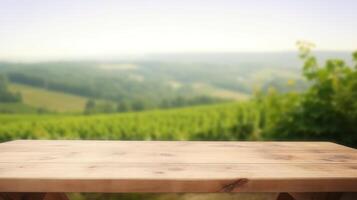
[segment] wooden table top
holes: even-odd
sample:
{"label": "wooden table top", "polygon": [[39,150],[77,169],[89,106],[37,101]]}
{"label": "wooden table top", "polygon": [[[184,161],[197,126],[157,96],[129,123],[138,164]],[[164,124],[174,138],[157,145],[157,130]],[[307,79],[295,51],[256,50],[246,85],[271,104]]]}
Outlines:
{"label": "wooden table top", "polygon": [[324,142],[195,142],[177,141],[173,142],[151,141],[115,141],[23,140],[0,143],[0,192],[282,192],[331,192],[335,191],[344,192],[357,192],[357,150],[332,143]]}

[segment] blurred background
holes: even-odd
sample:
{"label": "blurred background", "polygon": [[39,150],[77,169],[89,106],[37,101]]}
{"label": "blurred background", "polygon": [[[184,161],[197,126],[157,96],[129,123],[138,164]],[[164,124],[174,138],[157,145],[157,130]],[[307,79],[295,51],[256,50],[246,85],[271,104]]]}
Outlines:
{"label": "blurred background", "polygon": [[[0,142],[17,139],[94,139],[127,140],[319,140],[332,141],[352,147],[357,147],[357,51],[357,1],[349,0],[284,1],[280,0],[257,1],[203,0],[180,1],[146,0],[120,1],[108,0],[16,0],[0,0]],[[178,194],[162,195],[136,194],[107,195],[91,194],[71,194],[71,199],[177,199],[188,200],[211,199],[273,199],[272,194],[211,195]]]}

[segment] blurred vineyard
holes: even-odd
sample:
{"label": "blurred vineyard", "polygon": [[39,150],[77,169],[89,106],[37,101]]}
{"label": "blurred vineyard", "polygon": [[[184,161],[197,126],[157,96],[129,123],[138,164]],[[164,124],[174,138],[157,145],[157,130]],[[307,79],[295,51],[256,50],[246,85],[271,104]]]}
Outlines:
{"label": "blurred vineyard", "polygon": [[[309,83],[309,87],[305,92],[292,91],[285,93],[280,93],[272,87],[267,90],[256,90],[252,98],[245,101],[170,109],[166,109],[136,112],[128,112],[117,114],[70,115],[66,114],[6,114],[0,115],[0,141],[6,141],[16,139],[99,139],[122,140],[323,140],[332,141],[351,146],[357,146],[357,131],[356,127],[357,119],[357,52],[353,53],[354,66],[347,65],[343,60],[335,59],[327,60],[322,67],[311,53],[311,44],[299,43],[300,56],[304,63],[302,73]],[[20,95],[8,93],[5,86],[2,88],[3,100],[17,100]]]}
{"label": "blurred vineyard", "polygon": [[228,103],[211,106],[200,106],[178,109],[150,111],[133,113],[96,115],[86,116],[81,115],[77,116],[63,115],[2,115],[0,118],[0,137],[1,141],[5,141],[15,139],[110,139],[117,140],[121,139],[126,140],[244,140],[261,139],[260,133],[271,120],[269,111],[261,104],[251,101],[250,102],[232,103]]}

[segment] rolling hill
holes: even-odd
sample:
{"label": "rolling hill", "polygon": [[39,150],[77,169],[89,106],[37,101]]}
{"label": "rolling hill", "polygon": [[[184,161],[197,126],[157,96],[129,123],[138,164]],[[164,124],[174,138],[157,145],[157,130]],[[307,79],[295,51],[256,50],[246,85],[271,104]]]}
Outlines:
{"label": "rolling hill", "polygon": [[18,92],[21,93],[23,102],[25,105],[29,105],[36,108],[42,108],[50,111],[61,112],[81,112],[84,110],[87,99],[76,95],[68,94],[62,92],[52,91],[40,88],[38,88],[22,84],[17,84],[13,83],[9,85],[9,89],[14,92]]}

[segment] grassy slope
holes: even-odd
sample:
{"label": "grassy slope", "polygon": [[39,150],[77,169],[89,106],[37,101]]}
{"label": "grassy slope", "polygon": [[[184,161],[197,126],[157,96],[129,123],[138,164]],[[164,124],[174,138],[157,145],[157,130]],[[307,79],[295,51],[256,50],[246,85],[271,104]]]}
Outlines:
{"label": "grassy slope", "polygon": [[60,92],[56,92],[38,88],[20,84],[13,84],[13,83],[9,85],[10,90],[16,92],[20,92],[22,96],[24,104],[26,104],[38,108],[44,108],[51,111],[62,112],[79,112],[83,111],[87,100],[86,98],[74,95],[64,93]]}
{"label": "grassy slope", "polygon": [[23,104],[24,103],[0,103],[0,113],[13,113],[11,114],[20,113],[37,113],[38,111],[37,109],[31,106]]}

